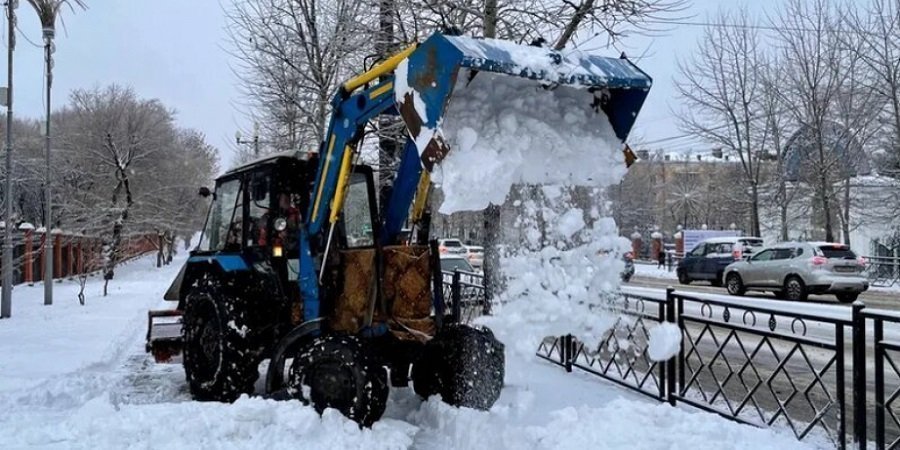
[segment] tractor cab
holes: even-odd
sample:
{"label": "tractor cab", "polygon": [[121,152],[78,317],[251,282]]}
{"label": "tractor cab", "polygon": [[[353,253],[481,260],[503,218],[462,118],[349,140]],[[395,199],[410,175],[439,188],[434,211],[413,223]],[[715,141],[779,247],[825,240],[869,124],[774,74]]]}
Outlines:
{"label": "tractor cab", "polygon": [[[200,195],[211,198],[211,202],[199,244],[190,254],[190,258],[165,294],[164,299],[179,303],[174,311],[150,311],[147,349],[159,362],[167,362],[182,352],[182,325],[180,318],[189,295],[199,284],[211,282],[243,285],[245,291],[256,291],[270,299],[262,310],[270,319],[269,326],[276,337],[303,320],[303,304],[298,284],[299,266],[299,232],[309,205],[317,161],[299,152],[284,152],[254,161],[230,170],[216,180],[215,190],[201,189]],[[372,168],[366,166],[354,166],[346,191],[344,213],[335,228],[332,245],[343,252],[374,247],[373,231],[376,211]],[[338,261],[333,261],[323,273],[333,285],[333,277],[342,276]]]}

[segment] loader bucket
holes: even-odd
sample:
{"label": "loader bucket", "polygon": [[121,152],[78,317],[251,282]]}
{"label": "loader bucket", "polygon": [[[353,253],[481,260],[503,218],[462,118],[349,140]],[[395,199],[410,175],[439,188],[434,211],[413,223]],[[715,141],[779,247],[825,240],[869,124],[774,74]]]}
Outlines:
{"label": "loader bucket", "polygon": [[[444,158],[449,150],[440,133],[448,107],[455,93],[465,89],[478,76],[490,83],[513,83],[517,86],[534,85],[561,95],[583,95],[585,104],[589,104],[597,114],[597,120],[607,120],[619,142],[625,141],[652,84],[651,78],[626,59],[604,57],[577,52],[559,52],[540,47],[519,45],[505,41],[435,34],[421,44],[395,70],[395,95],[399,111],[417,148],[424,168],[429,171]],[[509,98],[493,99],[484,100],[495,103],[515,100]],[[570,130],[578,133],[584,130]]]}

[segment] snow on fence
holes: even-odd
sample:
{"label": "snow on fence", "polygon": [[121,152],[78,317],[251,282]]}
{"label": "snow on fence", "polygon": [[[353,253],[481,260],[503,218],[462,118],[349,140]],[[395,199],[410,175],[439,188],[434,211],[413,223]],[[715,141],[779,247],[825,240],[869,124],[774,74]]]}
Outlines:
{"label": "snow on fence", "polygon": [[[102,239],[95,237],[68,233],[55,229],[50,232],[54,246],[53,271],[54,279],[60,279],[97,271],[102,267]],[[35,229],[26,224],[13,233],[13,284],[38,282],[43,280],[45,264],[45,245],[48,233],[42,228]],[[158,243],[156,234],[130,236],[123,239],[118,261],[123,262],[152,251],[156,251]]]}
{"label": "snow on fence", "polygon": [[[900,313],[866,308],[860,301],[850,307],[739,301],[682,293],[669,289],[664,296],[622,294],[598,306],[620,314],[616,323],[596,344],[580,342],[571,335],[547,338],[539,347],[536,355],[570,371],[576,369],[596,375],[663,402],[689,405],[746,424],[763,427],[780,426],[791,430],[800,441],[830,442],[838,448],[854,447],[866,448],[867,441],[874,440],[876,449],[900,447]],[[666,361],[655,361],[649,356],[654,329],[667,322],[681,331],[681,349]]]}

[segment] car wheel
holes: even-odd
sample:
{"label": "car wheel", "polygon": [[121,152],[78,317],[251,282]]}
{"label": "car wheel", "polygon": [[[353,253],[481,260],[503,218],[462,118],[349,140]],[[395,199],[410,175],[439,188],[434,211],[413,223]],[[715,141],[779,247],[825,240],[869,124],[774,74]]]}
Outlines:
{"label": "car wheel", "polygon": [[785,299],[793,301],[804,301],[807,299],[808,293],[804,283],[798,276],[790,276],[785,281],[783,290]]}
{"label": "car wheel", "polygon": [[690,284],[692,280],[690,278],[685,271],[681,270],[680,269],[677,273],[678,280],[680,284],[686,285]]}
{"label": "car wheel", "polygon": [[859,295],[859,293],[845,293],[843,294],[836,294],[836,296],[839,302],[844,303],[852,303],[858,299]]}
{"label": "car wheel", "polygon": [[726,289],[730,295],[739,296],[743,296],[746,291],[745,287],[743,284],[742,279],[740,275],[736,273],[731,273],[727,275],[726,282]]}

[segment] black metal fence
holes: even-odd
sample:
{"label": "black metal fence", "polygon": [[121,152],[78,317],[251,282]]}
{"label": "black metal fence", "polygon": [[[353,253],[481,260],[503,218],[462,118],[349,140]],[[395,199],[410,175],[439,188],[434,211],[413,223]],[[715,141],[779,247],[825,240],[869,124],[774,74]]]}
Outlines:
{"label": "black metal fence", "polygon": [[581,342],[570,335],[545,339],[540,345],[536,355],[561,366],[571,373],[573,367],[604,378],[659,400],[666,401],[669,397],[669,389],[674,383],[674,362],[661,363],[651,360],[648,353],[649,331],[653,325],[667,320],[667,314],[673,311],[671,301],[630,295],[623,295],[619,301],[614,301],[602,306],[619,314],[615,323],[601,338],[599,342],[594,345]]}
{"label": "black metal fence", "polygon": [[[859,302],[849,307],[824,305],[817,307],[765,300],[731,300],[699,295],[687,295],[670,290],[659,298],[623,294],[606,307],[618,317],[614,325],[595,344],[581,342],[570,335],[544,339],[536,355],[570,370],[576,369],[591,373],[663,402],[686,404],[746,424],[764,427],[779,426],[791,430],[800,441],[830,442],[836,447],[864,447],[872,440],[877,448],[900,448],[900,313],[867,309]],[[663,362],[648,359],[649,332],[662,321],[677,325],[682,333],[682,349],[673,357]]]}
{"label": "black metal fence", "polygon": [[442,271],[443,283],[443,296],[447,309],[459,323],[469,323],[475,318],[482,315],[489,315],[491,311],[491,303],[486,298],[483,280],[483,275],[475,273],[456,270],[452,272]]}
{"label": "black metal fence", "polygon": [[900,360],[900,312],[871,309],[864,309],[862,313],[867,319],[871,320],[873,326],[874,390],[875,438],[876,447],[880,449],[887,448],[900,448],[900,403],[898,399],[900,395],[900,368],[898,364]]}

